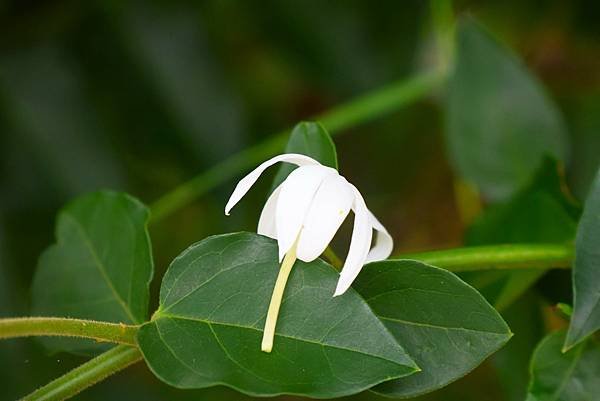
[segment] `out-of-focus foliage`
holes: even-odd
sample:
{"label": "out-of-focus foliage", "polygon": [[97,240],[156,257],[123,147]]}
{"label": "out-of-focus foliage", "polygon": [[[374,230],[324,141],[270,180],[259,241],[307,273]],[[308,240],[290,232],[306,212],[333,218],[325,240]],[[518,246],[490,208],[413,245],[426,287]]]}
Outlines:
{"label": "out-of-focus foliage", "polygon": [[456,64],[449,83],[447,118],[447,134],[450,157],[455,162],[458,172],[482,190],[483,194],[494,200],[506,199],[531,176],[544,156],[552,156],[566,161],[568,146],[564,123],[561,115],[554,104],[545,95],[540,85],[521,63],[492,39],[477,23],[469,19],[459,23],[456,39]]}
{"label": "out-of-focus foliage", "polygon": [[600,367],[600,347],[597,341],[591,340],[582,343],[565,353],[561,351],[567,334],[563,331],[558,331],[547,336],[540,342],[533,355],[530,368],[531,372],[531,379],[527,401],[571,401],[594,400],[600,392],[600,378],[598,374]]}
{"label": "out-of-focus foliage", "polygon": [[[574,240],[577,221],[580,211],[566,189],[559,164],[547,158],[540,166],[536,174],[528,184],[507,201],[490,207],[469,227],[466,236],[466,243],[470,245],[513,243],[529,243],[568,242]],[[516,271],[493,271],[468,273],[463,276],[481,290],[494,305],[501,309],[507,306],[543,275],[544,271],[537,269]]]}
{"label": "out-of-focus foliage", "polygon": [[600,278],[598,274],[600,269],[600,169],[593,183],[577,232],[575,261],[573,270],[574,307],[570,326],[565,344],[565,349],[570,348],[600,328],[600,295],[597,290],[600,285]]}
{"label": "out-of-focus foliage", "polygon": [[[153,261],[147,227],[149,212],[145,206],[132,197],[119,193],[104,191],[89,194],[75,200],[65,207],[57,217],[56,242],[41,254],[32,286],[32,316],[60,316],[130,324],[142,324],[148,319],[149,285],[153,272]],[[106,349],[106,345],[91,344],[87,341],[76,342],[71,339],[51,338],[43,340],[51,350],[58,351],[83,351],[91,349]]]}
{"label": "out-of-focus foliage", "polygon": [[[259,4],[225,1],[149,3],[145,2],[3,2],[0,6],[0,309],[2,316],[28,315],[30,285],[39,254],[53,241],[54,214],[65,202],[82,192],[104,188],[126,190],[148,203],[223,157],[348,98],[403,77],[431,61],[428,11],[423,1],[337,2],[268,0]],[[392,232],[398,251],[445,247],[460,244],[464,227],[456,207],[453,179],[443,140],[443,109],[437,101],[421,102],[381,120],[351,130],[336,139],[342,171],[369,197],[369,205]],[[515,1],[456,1],[455,12],[474,16],[513,51],[539,80],[565,117],[572,155],[565,166],[569,183],[580,200],[586,195],[600,159],[600,33],[597,4],[593,3]],[[215,233],[244,229],[253,230],[269,185],[264,179],[262,190],[257,188],[230,219],[222,219],[222,208],[231,186],[227,185],[150,228],[156,251],[156,276],[161,278],[170,260],[191,243]],[[16,399],[85,360],[65,354],[48,355],[35,340],[10,340],[0,346],[0,360],[12,362],[0,375],[4,398]],[[115,399],[250,400],[236,392],[220,388],[182,391],[163,385],[141,364],[88,390],[80,399],[93,400]],[[488,363],[450,387],[423,398],[427,400],[506,401],[497,373]],[[536,286],[543,295],[554,292],[564,284],[548,278]],[[153,282],[150,307],[157,307],[159,279]],[[515,342],[531,327],[514,325]],[[352,397],[373,400],[373,393]],[[525,182],[531,177],[517,176],[515,180]],[[559,300],[569,302],[568,294]]]}

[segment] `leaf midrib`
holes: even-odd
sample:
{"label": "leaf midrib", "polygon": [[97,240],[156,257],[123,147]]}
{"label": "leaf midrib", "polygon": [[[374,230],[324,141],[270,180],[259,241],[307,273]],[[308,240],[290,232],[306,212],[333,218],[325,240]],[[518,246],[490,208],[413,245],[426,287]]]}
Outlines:
{"label": "leaf midrib", "polygon": [[96,253],[95,250],[86,234],[84,227],[71,215],[65,212],[63,216],[73,223],[83,242],[92,257],[95,265],[119,304],[133,323],[139,323],[123,299],[117,291],[109,277],[102,262]]}
{"label": "leaf midrib", "polygon": [[[371,354],[366,353],[360,350],[338,346],[307,339],[279,333],[275,332],[275,336],[321,346],[326,346],[332,348],[356,353],[370,357],[380,359],[387,362],[390,362],[397,365],[406,367],[408,369],[414,369],[414,368],[394,360],[389,359],[379,355]],[[161,313],[152,320],[165,319],[175,319],[199,322],[210,326],[211,325],[231,327],[261,332],[263,331],[255,327],[236,324],[228,322],[220,322],[207,320],[185,316],[180,316],[163,313]],[[408,356],[408,354],[404,353]]]}
{"label": "leaf midrib", "polygon": [[584,345],[581,345],[576,354],[574,358],[561,381],[559,386],[555,392],[551,396],[552,400],[559,400],[558,396],[559,397],[562,393],[567,383],[571,377],[581,358],[584,347]]}
{"label": "leaf midrib", "polygon": [[442,330],[459,330],[477,333],[483,333],[496,335],[501,336],[509,336],[512,334],[509,332],[497,332],[485,330],[472,329],[464,327],[457,327],[443,326],[412,321],[389,317],[378,315],[380,314],[375,313],[377,317],[381,320],[389,321],[402,324],[414,326],[430,328]]}

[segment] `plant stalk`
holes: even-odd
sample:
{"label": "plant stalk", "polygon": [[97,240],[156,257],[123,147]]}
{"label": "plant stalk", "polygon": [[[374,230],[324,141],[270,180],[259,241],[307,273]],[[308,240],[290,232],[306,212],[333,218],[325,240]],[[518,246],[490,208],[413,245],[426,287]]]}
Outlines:
{"label": "plant stalk", "polygon": [[135,337],[138,327],[129,325],[78,319],[46,317],[25,317],[23,318],[14,318],[0,319],[0,339],[35,336],[58,336],[79,337],[93,339],[100,342],[108,342],[131,345],[136,345]]}
{"label": "plant stalk", "polygon": [[427,252],[400,254],[394,259],[413,259],[455,272],[460,272],[480,270],[509,269],[535,269],[570,268],[573,260],[573,244],[508,244],[502,245],[477,246]]}
{"label": "plant stalk", "polygon": [[136,348],[123,345],[119,345],[72,370],[21,399],[25,401],[55,401],[67,399],[79,393],[85,389],[103,380],[109,376],[121,370],[142,359],[140,351]]}
{"label": "plant stalk", "polygon": [[[333,136],[346,129],[372,120],[395,111],[401,107],[423,98],[437,88],[444,82],[446,75],[444,71],[434,70],[397,82],[376,90],[324,113],[310,118],[321,122]],[[151,206],[151,222],[157,222],[190,203],[195,199],[252,166],[282,151],[287,143],[289,128],[256,145],[231,156],[204,172],[183,183],[158,199]]]}

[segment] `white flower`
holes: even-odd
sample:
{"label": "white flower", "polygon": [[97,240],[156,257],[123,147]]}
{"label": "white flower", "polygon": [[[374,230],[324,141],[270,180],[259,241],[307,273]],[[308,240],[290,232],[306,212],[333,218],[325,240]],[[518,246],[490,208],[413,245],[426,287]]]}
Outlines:
{"label": "white flower", "polygon": [[[334,295],[341,295],[349,288],[365,263],[386,258],[390,255],[393,245],[392,237],[368,209],[360,192],[334,169],[322,165],[317,161],[307,156],[298,154],[281,154],[261,164],[238,183],[225,208],[225,214],[229,215],[230,211],[252,186],[263,172],[269,167],[278,162],[288,162],[298,166],[279,187],[275,189],[265,204],[260,217],[257,233],[277,239],[280,262],[287,253],[294,253],[294,257],[308,263],[320,256],[326,248],[350,211],[354,210],[355,218],[350,247]],[[373,230],[377,231],[375,246],[371,248]]]}

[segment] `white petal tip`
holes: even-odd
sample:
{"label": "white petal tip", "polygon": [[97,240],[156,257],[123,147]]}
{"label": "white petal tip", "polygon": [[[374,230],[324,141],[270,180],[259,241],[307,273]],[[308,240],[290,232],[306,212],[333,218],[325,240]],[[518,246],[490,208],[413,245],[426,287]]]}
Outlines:
{"label": "white petal tip", "polygon": [[336,289],[334,294],[333,297],[337,297],[344,294],[346,292],[347,288],[346,289],[339,287],[337,288]]}

